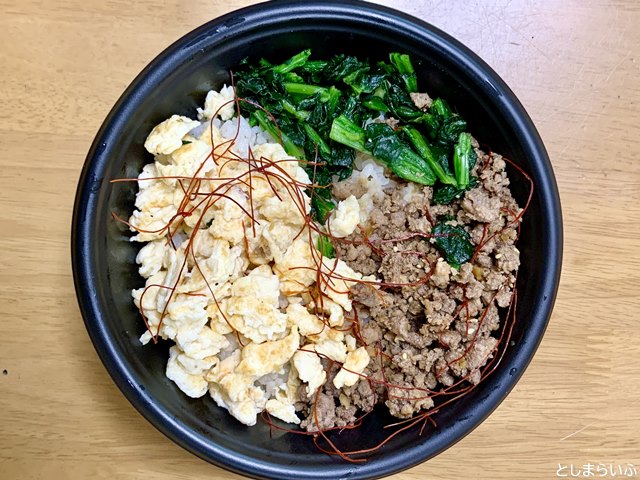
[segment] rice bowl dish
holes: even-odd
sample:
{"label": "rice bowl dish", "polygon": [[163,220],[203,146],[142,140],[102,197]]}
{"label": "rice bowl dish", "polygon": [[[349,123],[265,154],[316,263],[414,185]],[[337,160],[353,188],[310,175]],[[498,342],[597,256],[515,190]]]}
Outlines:
{"label": "rice bowl dish", "polygon": [[[348,175],[334,171],[329,182],[318,182],[318,169],[331,163],[319,159],[317,142],[313,162],[294,155],[298,147],[290,141],[287,153],[287,133],[267,126],[263,110],[278,127],[278,119],[250,98],[238,96],[244,76],[239,85],[210,91],[194,119],[176,114],[154,127],[144,145],[155,158],[140,174],[134,212],[126,224],[137,234],[130,240],[146,243],[136,258],[145,286],[131,293],[147,327],[140,340],[144,345],[160,338],[173,341],[165,374],[189,397],[211,396],[216,403],[245,425],[255,425],[261,415],[272,425],[271,416],[320,436],[336,428],[354,428],[381,401],[405,428],[429,419],[432,412],[474,388],[495,366],[505,331],[496,338],[501,323],[499,309],[511,309],[519,263],[518,226],[524,212],[511,196],[504,157],[482,151],[473,137],[461,131],[452,136],[450,130],[466,124],[440,99],[431,99],[428,94],[409,92],[415,111],[427,116],[447,113],[440,133],[453,139],[430,145],[417,130],[382,110],[364,117],[361,128],[342,114],[333,116],[329,144],[356,145]],[[428,180],[412,169],[382,163],[373,154],[383,151],[369,139],[373,153],[334,132],[344,125],[356,132],[376,131],[388,135],[404,132],[435,171]],[[409,158],[421,158],[395,137],[382,137],[378,142],[397,142]],[[466,155],[465,185],[458,184],[460,158]],[[257,119],[242,116],[242,103],[252,105]],[[445,151],[440,163],[434,162],[432,151]],[[453,164],[447,159],[445,143],[453,150]],[[351,460],[350,455],[333,448],[328,451]],[[373,103],[374,111],[385,97],[381,95]]]}
{"label": "rice bowl dish", "polygon": [[[546,327],[557,291],[562,253],[562,230],[560,204],[551,164],[533,123],[509,87],[474,53],[432,25],[385,7],[364,2],[267,2],[218,18],[184,36],[149,64],[126,90],[105,120],[92,145],[79,182],[74,209],[72,251],[75,287],[86,327],[103,364],[124,396],[151,424],[178,445],[213,464],[251,477],[287,479],[378,478],[404,470],[441,453],[473,430],[504,400],[532,359]],[[176,114],[197,121],[197,108],[204,109],[207,92],[233,83],[228,70],[237,75],[239,62],[247,55],[277,62],[295,54],[300,45],[314,49],[314,59],[328,59],[337,52],[385,59],[389,52],[407,52],[413,56],[422,92],[449,100],[453,109],[469,121],[469,132],[481,142],[482,150],[493,157],[492,150],[505,154],[511,193],[526,212],[522,217],[522,234],[517,242],[521,262],[513,304],[518,313],[500,308],[500,328],[491,333],[499,342],[474,389],[467,380],[434,398],[435,406],[409,419],[396,419],[389,414],[384,392],[373,411],[351,426],[313,432],[298,424],[285,423],[264,412],[253,427],[247,427],[214,402],[209,393],[193,400],[165,376],[169,350],[176,342],[158,339],[158,345],[142,345],[138,339],[147,329],[130,293],[146,285],[135,261],[142,243],[130,241],[129,227],[112,216],[128,222],[140,184],[137,179],[145,164],[155,160],[143,151],[143,144],[154,126]],[[340,258],[357,269],[344,251],[350,238],[338,242],[324,234]],[[331,200],[338,202],[336,183],[346,179],[318,176],[315,181],[331,183]],[[240,113],[254,126],[253,113],[243,101]],[[338,459],[322,452],[335,453],[323,434],[348,458]],[[536,187],[529,203],[530,183],[518,168],[525,170]],[[323,388],[316,410],[329,405]],[[387,357],[378,353],[367,368]],[[382,293],[398,293],[392,287],[380,286]],[[327,386],[341,365],[334,363]],[[296,412],[302,423],[308,417],[302,409]],[[432,185],[434,205],[440,187]],[[354,160],[356,174],[362,166],[357,156]],[[385,243],[377,240],[372,244],[377,250]],[[361,377],[355,388],[369,382]],[[376,164],[387,169],[376,156]],[[313,154],[302,160],[314,161]],[[330,247],[322,240],[323,251]],[[340,91],[348,88],[335,84]]]}

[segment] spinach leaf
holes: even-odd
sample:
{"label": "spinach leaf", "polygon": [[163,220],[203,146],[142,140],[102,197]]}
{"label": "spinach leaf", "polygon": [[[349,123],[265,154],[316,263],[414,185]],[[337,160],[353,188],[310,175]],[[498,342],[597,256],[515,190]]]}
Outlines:
{"label": "spinach leaf", "polygon": [[289,72],[283,75],[283,79],[285,82],[292,83],[305,83],[305,79],[296,73],[294,72]]}
{"label": "spinach leaf", "polygon": [[304,133],[306,134],[306,138],[304,140],[305,149],[308,158],[313,158],[313,154],[315,154],[317,148],[320,155],[326,158],[331,156],[331,149],[327,143],[313,128],[309,123],[303,123],[302,125]]}
{"label": "spinach leaf", "polygon": [[449,185],[439,184],[434,187],[433,196],[432,200],[434,204],[450,204],[453,200],[461,197],[463,193],[474,188],[478,185],[478,178],[471,175],[468,185],[463,189],[458,188],[457,186]]}
{"label": "spinach leaf", "polygon": [[460,134],[466,130],[467,124],[465,120],[457,114],[453,113],[446,101],[441,98],[436,98],[433,102],[428,113],[420,119],[428,128],[430,132],[430,136],[436,143],[445,147],[449,147],[456,143]]}
{"label": "spinach leaf", "polygon": [[418,121],[425,114],[417,108],[405,90],[399,84],[393,83],[387,79],[384,83],[385,93],[384,100],[396,118],[409,122]]}
{"label": "spinach leaf", "polygon": [[401,129],[406,135],[414,147],[434,172],[442,184],[457,185],[456,180],[450,173],[445,170],[439,161],[437,161],[432,149],[420,132],[414,126],[406,126]]}
{"label": "spinach leaf", "polygon": [[417,78],[409,54],[391,53],[389,56],[391,62],[395,68],[400,74],[405,86],[407,92],[413,93],[418,91],[417,84]]}
{"label": "spinach leaf", "polygon": [[288,99],[281,99],[282,110],[286,112],[292,116],[296,119],[300,121],[304,121],[308,119],[311,114],[310,112],[296,108]]}
{"label": "spinach leaf", "polygon": [[448,175],[453,176],[453,168],[451,164],[450,158],[452,155],[452,149],[443,146],[439,144],[433,144],[431,147],[434,156],[436,160]]}
{"label": "spinach leaf", "polygon": [[317,83],[320,81],[321,75],[327,67],[328,62],[323,60],[309,60],[300,68],[300,72],[309,75],[311,80]]}
{"label": "spinach leaf", "polygon": [[327,236],[321,234],[318,238],[317,244],[317,248],[324,257],[331,259],[335,258],[335,250],[334,246],[331,241]]}
{"label": "spinach leaf", "polygon": [[321,93],[316,93],[316,94],[302,98],[297,103],[297,108],[300,110],[307,110],[305,111],[313,110],[317,105],[321,103]]}
{"label": "spinach leaf", "polygon": [[300,159],[305,157],[303,149],[299,147],[301,140],[299,137],[299,132],[292,128],[284,131],[282,122],[279,123],[279,130],[268,115],[263,110],[255,110],[252,115],[252,119],[264,130],[270,134],[276,140],[282,138],[282,143],[285,150],[288,154]]}
{"label": "spinach leaf", "polygon": [[335,207],[335,203],[333,202],[329,188],[314,188],[311,194],[311,214],[314,219],[321,224],[325,223],[328,216]]}
{"label": "spinach leaf", "polygon": [[307,61],[311,54],[311,49],[307,49],[295,55],[283,63],[271,68],[274,72],[282,74],[290,72],[294,70],[299,67],[303,66]]}
{"label": "spinach leaf", "polygon": [[341,115],[334,120],[333,120],[330,132],[330,138],[334,141],[361,152],[369,153],[365,147],[365,131],[345,115]]}
{"label": "spinach leaf", "polygon": [[444,120],[450,118],[452,114],[452,112],[448,104],[444,99],[440,98],[436,98],[432,103],[430,108],[430,112],[438,117],[442,118]]}
{"label": "spinach leaf", "polygon": [[[237,72],[235,78],[237,95],[261,106],[265,109],[273,114],[277,114],[282,110],[281,101],[285,96],[285,92],[280,79],[273,76],[268,79],[266,75],[259,74],[259,70],[255,69],[249,72]],[[242,108],[250,114],[258,108],[248,103],[243,103]]]}
{"label": "spinach leaf", "polygon": [[453,158],[454,168],[458,188],[465,189],[469,183],[470,171],[476,160],[476,155],[471,142],[471,134],[463,132],[459,136],[458,142],[454,148],[454,154]]}
{"label": "spinach leaf", "polygon": [[347,56],[343,54],[338,54],[329,60],[324,70],[324,75],[327,80],[332,81],[337,81],[344,80],[347,76],[359,71],[367,71],[371,67],[365,62],[360,62],[355,56]]}
{"label": "spinach leaf", "polygon": [[330,168],[324,167],[317,165],[306,165],[305,169],[309,176],[313,185],[305,191],[311,199],[311,217],[322,225],[326,220],[326,218],[335,207],[335,203],[333,202],[330,187],[332,180],[332,173]]}
{"label": "spinach leaf", "polygon": [[[278,120],[278,126],[282,135],[290,140],[290,142],[294,144],[298,147],[303,147],[305,142],[305,131],[296,120],[283,115]],[[285,150],[291,155],[295,155],[287,150],[287,146],[285,144]],[[273,138],[277,138],[277,136]]]}
{"label": "spinach leaf", "polygon": [[354,123],[358,125],[362,124],[362,118],[364,113],[363,108],[357,97],[353,96],[349,96],[341,102],[337,109],[341,115],[345,116]]}
{"label": "spinach leaf", "polygon": [[353,162],[355,158],[355,151],[352,149],[332,141],[331,149],[330,164],[335,170],[337,175],[342,179],[348,178],[351,174],[353,169]]}
{"label": "spinach leaf", "polygon": [[440,250],[448,264],[455,268],[459,268],[464,263],[468,262],[474,254],[474,247],[471,242],[468,232],[461,226],[453,226],[447,223],[444,220],[434,226],[432,233],[436,234],[435,241],[435,246]]}
{"label": "spinach leaf", "polygon": [[390,111],[389,107],[388,107],[380,97],[375,95],[370,95],[362,100],[362,105],[372,110],[385,113]]}
{"label": "spinach leaf", "polygon": [[365,148],[373,154],[373,156],[385,163],[389,169],[401,178],[417,183],[425,185],[433,185],[436,179],[436,175],[426,161],[399,138],[398,134],[387,124],[371,123],[365,129]]}
{"label": "spinach leaf", "polygon": [[456,113],[442,122],[436,136],[438,143],[445,145],[450,145],[456,142],[460,134],[467,129],[467,122]]}
{"label": "spinach leaf", "polygon": [[344,82],[352,87],[353,91],[357,95],[364,93],[369,94],[376,90],[380,85],[387,75],[380,73],[369,74],[365,71],[361,70],[344,78]]}
{"label": "spinach leaf", "polygon": [[292,95],[305,96],[309,96],[317,94],[320,94],[319,98],[323,99],[328,92],[326,88],[320,86],[308,84],[293,82],[284,82],[283,86],[287,93]]}

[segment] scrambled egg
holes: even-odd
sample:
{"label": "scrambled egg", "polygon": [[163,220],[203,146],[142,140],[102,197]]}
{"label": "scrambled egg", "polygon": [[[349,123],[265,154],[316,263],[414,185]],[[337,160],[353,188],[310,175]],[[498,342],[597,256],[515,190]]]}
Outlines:
{"label": "scrambled egg", "polygon": [[200,122],[188,118],[183,116],[174,115],[156,126],[147,138],[144,145],[146,150],[153,154],[170,154],[182,146],[182,139],[188,132],[200,125]]}
{"label": "scrambled egg", "polygon": [[271,272],[271,268],[267,265],[263,265],[251,271],[247,276],[237,279],[233,284],[231,290],[232,296],[225,301],[221,309],[226,315],[227,320],[235,330],[251,340],[259,343],[279,338],[286,333],[287,325],[287,316],[278,309],[279,295],[279,278]]}
{"label": "scrambled egg", "polygon": [[[349,334],[346,313],[353,310],[349,290],[357,280],[375,281],[375,277],[363,277],[341,260],[324,258],[317,248],[318,233],[307,226],[311,203],[304,189],[311,182],[305,170],[275,142],[254,146],[250,162],[241,158],[215,125],[235,116],[234,92],[231,87],[209,92],[203,109],[198,109],[198,121],[176,114],[153,128],[144,146],[155,158],[155,162],[145,166],[139,177],[139,189],[130,223],[136,233],[132,241],[147,242],[136,255],[140,275],[146,279],[145,287],[132,291],[133,301],[143,314],[149,329],[139,339],[145,345],[157,336],[172,341],[165,375],[188,396],[197,398],[209,393],[216,403],[246,425],[253,425],[263,410],[287,423],[300,423],[295,407],[301,395],[313,396],[329,378],[322,361],[326,358],[343,365],[332,381],[336,389],[356,384],[370,360],[365,348],[357,346],[355,337]],[[326,226],[336,238],[351,235],[363,217],[358,201],[352,196],[338,203]]]}
{"label": "scrambled egg", "polygon": [[369,355],[365,347],[359,347],[359,348],[347,354],[345,361],[343,362],[343,366],[334,378],[333,383],[336,388],[341,388],[344,386],[353,386],[359,379],[361,374],[369,363],[370,359]]}
{"label": "scrambled egg", "polygon": [[210,119],[216,115],[220,116],[224,120],[229,120],[235,115],[235,108],[234,101],[235,97],[233,88],[225,85],[219,92],[214,90],[209,91],[206,97],[205,102],[204,109],[198,109],[198,118],[201,120],[206,120]]}
{"label": "scrambled egg", "polygon": [[360,206],[355,196],[353,195],[339,202],[336,208],[332,212],[327,223],[328,226],[332,235],[339,238],[345,237],[353,233],[355,229],[360,222]]}
{"label": "scrambled egg", "polygon": [[311,349],[304,348],[294,354],[293,359],[293,364],[297,371],[301,381],[307,384],[306,390],[307,396],[311,397],[315,393],[317,389],[325,383],[326,379],[326,373],[322,365],[320,357]]}

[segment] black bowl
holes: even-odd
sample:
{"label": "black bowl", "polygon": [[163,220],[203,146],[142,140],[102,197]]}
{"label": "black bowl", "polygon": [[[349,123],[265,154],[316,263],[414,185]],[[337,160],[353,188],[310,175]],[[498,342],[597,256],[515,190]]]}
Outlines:
{"label": "black bowl", "polygon": [[[181,446],[208,461],[238,473],[258,478],[299,479],[373,478],[385,476],[420,463],[452,445],[481,423],[511,390],[530,361],[542,337],[552,309],[559,281],[562,246],[561,212],[556,183],[546,151],[530,119],[515,96],[495,72],[466,47],[434,27],[402,13],[366,2],[334,1],[272,1],[234,12],[196,29],[165,50],[135,79],[109,114],[96,137],[84,165],[75,202],[72,236],[72,256],[76,291],[85,323],[96,349],[111,376],[130,402],[157,428]],[[130,298],[130,291],[143,285],[134,261],[138,247],[128,241],[129,232],[110,217],[112,211],[126,218],[131,213],[137,186],[133,183],[110,184],[111,179],[136,176],[151,158],[143,149],[143,142],[152,127],[175,112],[192,116],[209,89],[218,88],[229,79],[229,72],[245,55],[281,60],[309,46],[319,58],[338,52],[352,53],[378,60],[392,51],[409,52],[416,60],[420,86],[431,94],[444,97],[468,120],[471,132],[483,143],[512,159],[530,174],[535,184],[535,194],[522,225],[518,315],[511,344],[497,370],[468,395],[434,415],[438,428],[429,428],[421,437],[414,429],[396,437],[362,464],[354,465],[318,452],[310,438],[276,432],[272,436],[264,423],[250,428],[243,426],[207,397],[193,401],[164,376],[168,345],[142,347],[137,339],[145,328]],[[369,417],[360,429],[341,433],[339,441],[350,448],[375,444],[387,434],[381,427],[391,419],[381,410]],[[510,172],[515,197],[523,206],[529,186],[515,170]]]}

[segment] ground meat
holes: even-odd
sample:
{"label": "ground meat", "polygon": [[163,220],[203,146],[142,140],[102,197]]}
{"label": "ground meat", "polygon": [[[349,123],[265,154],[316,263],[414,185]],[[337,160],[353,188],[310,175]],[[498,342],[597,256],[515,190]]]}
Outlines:
{"label": "ground meat", "polygon": [[332,195],[338,200],[343,200],[347,198],[352,195],[356,196],[358,198],[367,193],[368,189],[366,183],[359,181],[357,181],[352,177],[347,180],[339,182],[335,182],[332,189]]}
{"label": "ground meat", "polygon": [[411,99],[417,108],[426,111],[430,107],[433,102],[429,95],[427,93],[423,93],[411,92],[410,95]]}
{"label": "ground meat", "polygon": [[352,405],[364,412],[370,411],[375,405],[376,396],[373,389],[368,381],[362,381],[351,387],[344,387],[344,396],[349,399]]}
{"label": "ground meat", "polygon": [[510,272],[515,270],[519,267],[520,263],[519,256],[519,252],[514,245],[503,245],[498,248],[494,258],[497,260],[497,266],[501,272]]}
{"label": "ground meat", "polygon": [[344,255],[340,258],[348,263],[358,264],[360,273],[364,275],[376,274],[379,267],[379,257],[372,253],[371,249],[365,245],[351,245],[351,248],[343,250]]}
{"label": "ground meat", "polygon": [[[392,415],[405,419],[434,406],[433,392],[461,382],[476,384],[482,379],[481,369],[495,353],[498,341],[494,336],[500,325],[500,307],[507,307],[511,301],[516,273],[520,263],[514,219],[521,211],[510,192],[502,156],[481,152],[474,141],[478,160],[472,174],[478,177],[479,184],[450,205],[431,205],[432,189],[408,184],[395,178],[391,188],[376,197],[366,225],[367,238],[359,231],[346,238],[348,242],[336,242],[337,255],[355,270],[365,275],[377,275],[386,285],[381,288],[356,283],[351,290],[359,321],[358,341],[367,347],[371,360],[364,373],[369,378],[338,391],[333,385],[334,370],[314,399],[299,407],[307,417],[301,424],[310,430],[317,429],[316,414],[321,428],[348,425],[364,412],[370,411],[376,403],[384,402]],[[478,249],[471,261],[453,269],[428,238],[411,234],[430,234],[433,220],[449,214],[470,233],[471,241]],[[365,193],[346,187],[334,192],[338,198]],[[431,99],[411,95],[419,108]]]}
{"label": "ground meat", "polygon": [[320,392],[314,397],[314,401],[309,409],[309,416],[301,424],[303,428],[306,427],[310,430],[322,429],[326,429],[336,425],[336,406],[333,396],[325,393]]}
{"label": "ground meat", "polygon": [[430,281],[436,286],[440,288],[444,287],[449,283],[452,270],[450,266],[440,257],[436,262],[434,270],[431,276]]}
{"label": "ground meat", "polygon": [[490,193],[483,189],[479,188],[475,188],[466,193],[462,202],[462,207],[468,214],[469,218],[481,222],[492,222],[498,219],[500,212],[501,203],[499,198],[490,195]]}
{"label": "ground meat", "polygon": [[382,332],[380,326],[376,322],[370,321],[361,326],[361,334],[363,342],[367,345],[374,345],[382,339]]}
{"label": "ground meat", "polygon": [[357,284],[352,287],[351,291],[353,295],[353,299],[360,304],[367,307],[373,307],[381,303],[384,304],[388,304],[392,302],[392,298],[390,295],[380,291],[372,286],[367,284]]}
{"label": "ground meat", "polygon": [[393,117],[389,117],[384,119],[383,123],[385,123],[395,129],[400,122],[399,120]]}

